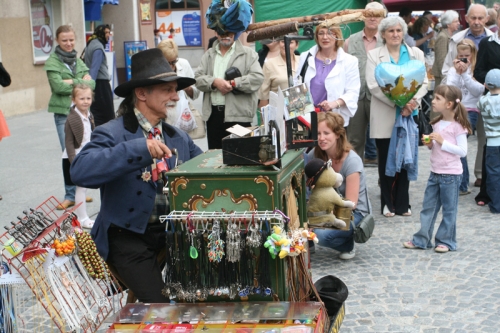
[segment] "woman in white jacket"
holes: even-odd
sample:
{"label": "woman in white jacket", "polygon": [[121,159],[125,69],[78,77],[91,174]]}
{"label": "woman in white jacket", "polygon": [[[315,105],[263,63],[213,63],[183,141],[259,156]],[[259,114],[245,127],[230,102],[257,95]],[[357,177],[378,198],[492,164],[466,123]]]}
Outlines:
{"label": "woman in white jacket", "polygon": [[[473,76],[476,60],[477,51],[474,42],[468,39],[464,39],[457,44],[457,58],[453,60],[453,67],[450,68],[446,77],[441,84],[453,85],[461,89],[462,93],[462,102],[468,111],[469,119],[474,134],[476,128],[477,119],[481,116],[477,108],[477,104],[485,89],[484,85],[475,80]],[[468,188],[469,180],[469,173],[467,157],[461,158],[463,169],[462,181],[459,190],[461,195],[466,195],[471,193]],[[478,147],[478,150],[483,147]]]}
{"label": "woman in white jacket", "polygon": [[340,114],[343,118],[345,128],[349,124],[349,120],[355,113],[357,109],[360,86],[360,81],[358,65],[358,59],[355,57],[346,53],[342,48],[344,41],[340,28],[336,27],[328,27],[325,25],[320,25],[316,28],[315,35],[315,40],[317,45],[312,47],[309,51],[301,54],[296,77],[303,76],[302,80],[307,86],[313,98],[314,105],[325,111],[332,111]]}

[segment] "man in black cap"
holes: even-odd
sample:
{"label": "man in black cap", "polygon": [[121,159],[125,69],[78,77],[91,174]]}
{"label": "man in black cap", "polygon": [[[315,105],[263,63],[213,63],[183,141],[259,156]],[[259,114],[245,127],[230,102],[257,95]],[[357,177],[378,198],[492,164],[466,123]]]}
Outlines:
{"label": "man in black cap", "polygon": [[[158,253],[165,248],[165,225],[159,222],[159,216],[169,214],[165,196],[161,192],[166,181],[165,174],[161,170],[174,168],[177,160],[184,162],[202,153],[185,132],[169,125],[163,121],[169,111],[175,112],[175,106],[178,99],[177,91],[196,83],[194,79],[178,76],[171,68],[160,50],[155,48],[137,53],[133,56],[131,65],[132,79],[118,86],[115,90],[115,94],[125,98],[118,109],[119,117],[96,128],[92,135],[91,140],[76,157],[71,165],[71,177],[74,183],[87,188],[99,188],[101,193],[101,208],[91,232],[99,253],[116,271],[121,281],[134,292],[135,296],[142,302],[152,303],[169,302],[168,298],[162,295],[163,284],[161,274],[161,264],[157,262]],[[175,148],[176,156],[171,156]]]}

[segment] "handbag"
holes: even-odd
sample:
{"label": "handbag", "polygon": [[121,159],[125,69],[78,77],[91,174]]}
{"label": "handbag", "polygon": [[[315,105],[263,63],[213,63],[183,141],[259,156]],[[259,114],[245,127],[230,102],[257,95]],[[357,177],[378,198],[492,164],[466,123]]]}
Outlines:
{"label": "handbag", "polygon": [[[356,227],[355,225],[353,236],[355,243],[364,243],[368,241],[372,235],[375,225],[375,221],[373,215],[370,213],[366,214]],[[367,191],[365,191],[366,197],[367,202],[370,207]]]}
{"label": "handbag", "polygon": [[370,213],[366,215],[365,215],[358,225],[354,228],[354,241],[357,243],[364,243],[368,241],[372,235],[375,226],[375,222],[373,217]]}
{"label": "handbag", "polygon": [[422,136],[425,135],[432,133],[432,126],[431,126],[427,117],[423,111],[421,107],[420,109],[419,107],[418,120],[419,139],[418,142],[419,146],[422,146],[423,144],[421,141]]}
{"label": "handbag", "polygon": [[309,51],[308,54],[303,65],[299,75],[302,81],[302,83],[304,83],[305,75],[307,71],[309,64],[308,65],[308,60],[311,55],[311,54]]}

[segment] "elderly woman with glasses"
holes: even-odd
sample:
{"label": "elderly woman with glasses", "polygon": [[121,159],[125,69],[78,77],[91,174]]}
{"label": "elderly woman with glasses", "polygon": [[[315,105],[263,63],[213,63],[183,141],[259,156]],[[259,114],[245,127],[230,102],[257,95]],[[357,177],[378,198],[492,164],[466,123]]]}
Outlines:
{"label": "elderly woman with glasses", "polygon": [[339,113],[344,120],[344,126],[347,127],[349,123],[349,119],[354,115],[357,109],[360,86],[360,79],[357,58],[345,52],[342,47],[344,42],[343,36],[340,28],[335,26],[330,27],[323,24],[316,27],[315,36],[316,45],[312,47],[309,51],[301,54],[296,74],[307,86],[313,98],[314,105],[325,111],[329,111]]}
{"label": "elderly woman with glasses", "polygon": [[[390,63],[398,65],[402,65],[412,60],[419,60],[425,67],[425,60],[424,53],[417,47],[410,47],[404,41],[404,37],[407,32],[407,25],[401,17],[388,17],[381,21],[379,28],[379,32],[384,44],[383,46],[369,51],[366,68],[366,77],[367,85],[372,95],[370,110],[370,137],[375,139],[379,158],[378,168],[381,193],[381,207],[383,215],[390,218],[396,214],[406,216],[411,215],[409,199],[409,179],[416,179],[416,168],[402,168],[392,176],[386,176],[386,165],[395,166],[388,171],[397,171],[396,158],[388,159],[392,133],[396,122],[396,118],[413,116],[418,114],[418,107],[427,92],[427,76],[425,75],[424,82],[412,99],[402,108],[386,97],[377,83],[375,76],[375,69],[379,63]],[[412,155],[414,159],[413,163],[414,167],[418,161],[418,155],[414,152],[418,151],[418,146],[414,149]],[[418,136],[418,129],[416,135]]]}
{"label": "elderly woman with glasses", "polygon": [[[162,52],[172,69],[176,72],[178,76],[193,78],[195,77],[192,68],[186,59],[178,57],[178,47],[173,39],[167,39],[161,41],[158,45],[158,47]],[[178,92],[179,98],[180,99],[177,103],[177,113],[168,112],[166,122],[169,124],[174,125],[181,114],[183,105],[185,105],[184,101],[197,99],[200,93],[194,84]]]}

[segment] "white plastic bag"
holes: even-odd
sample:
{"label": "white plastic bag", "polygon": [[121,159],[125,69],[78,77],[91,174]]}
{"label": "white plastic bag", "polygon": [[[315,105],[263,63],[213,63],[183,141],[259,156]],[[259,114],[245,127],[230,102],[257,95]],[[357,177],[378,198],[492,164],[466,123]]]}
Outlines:
{"label": "white plastic bag", "polygon": [[190,132],[198,127],[197,126],[193,113],[190,109],[188,101],[184,94],[179,94],[178,109],[180,113],[174,125],[179,128],[186,132]]}

